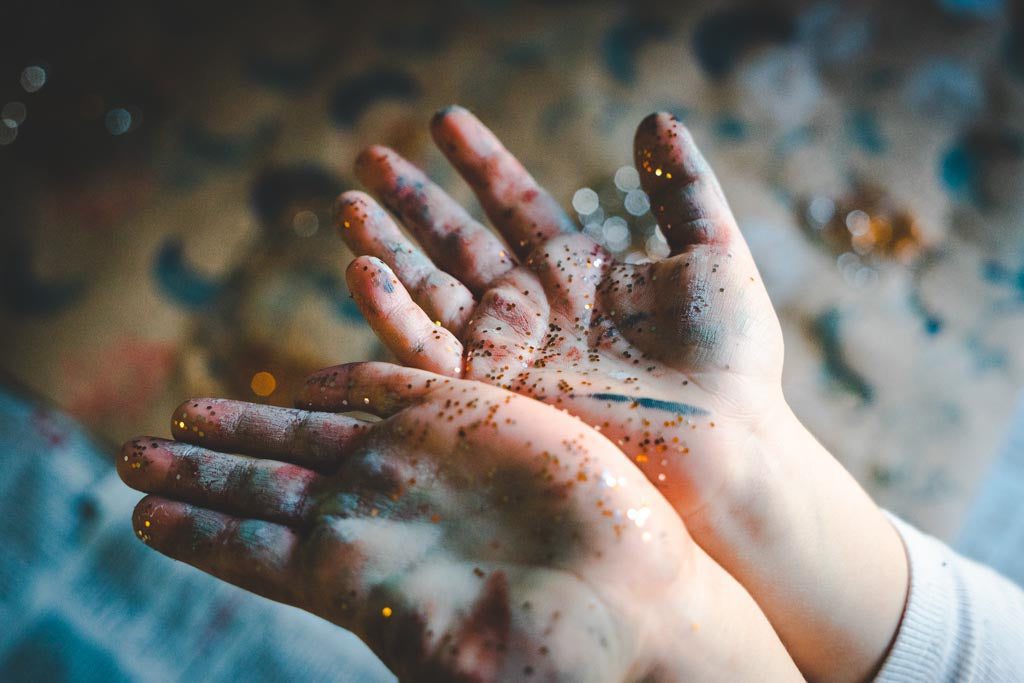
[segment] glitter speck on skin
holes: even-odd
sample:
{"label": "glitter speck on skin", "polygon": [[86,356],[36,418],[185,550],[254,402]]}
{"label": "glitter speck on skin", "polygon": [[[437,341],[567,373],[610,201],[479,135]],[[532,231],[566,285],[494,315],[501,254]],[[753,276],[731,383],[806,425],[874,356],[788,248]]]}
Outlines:
{"label": "glitter speck on skin", "polygon": [[271,395],[276,388],[276,380],[272,374],[266,371],[262,371],[256,373],[253,377],[250,385],[253,392],[257,395],[263,397]]}

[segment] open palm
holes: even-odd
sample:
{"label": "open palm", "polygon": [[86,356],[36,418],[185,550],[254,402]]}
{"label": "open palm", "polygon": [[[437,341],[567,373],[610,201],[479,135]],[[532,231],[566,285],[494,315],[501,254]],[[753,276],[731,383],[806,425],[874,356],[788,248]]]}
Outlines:
{"label": "open palm", "polygon": [[[301,401],[307,405],[345,404],[382,417],[379,421],[214,399],[185,402],[173,415],[174,441],[142,436],[123,445],[117,468],[127,484],[152,494],[138,504],[133,521],[139,538],[164,553],[255,592],[313,612],[358,634],[402,680],[566,680],[717,679],[725,670],[742,678],[767,668],[792,677],[796,672],[766,620],[743,589],[691,541],[682,523],[664,499],[606,439],[576,420],[541,404],[490,386],[380,362],[331,367],[310,378]],[[760,654],[738,667],[733,642],[743,642]]]}
{"label": "open palm", "polygon": [[410,163],[387,148],[371,147],[357,159],[357,175],[416,237],[426,254],[406,239],[385,211],[363,192],[344,193],[337,204],[339,233],[358,255],[348,270],[349,287],[373,328],[404,364],[487,382],[561,407],[602,431],[636,462],[685,518],[737,479],[738,455],[778,402],[782,361],[781,331],[757,270],[717,183],[684,126],[667,114],[651,115],[640,124],[635,141],[636,166],[672,253],[667,259],[637,264],[616,263],[611,255],[576,228],[558,205],[475,117],[461,108],[451,108],[434,117],[434,140],[470,184],[508,248]]}

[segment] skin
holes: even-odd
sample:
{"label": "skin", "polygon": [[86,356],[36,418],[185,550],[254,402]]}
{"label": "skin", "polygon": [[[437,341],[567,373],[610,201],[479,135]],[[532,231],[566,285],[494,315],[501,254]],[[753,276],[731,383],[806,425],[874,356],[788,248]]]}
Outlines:
{"label": "skin", "polygon": [[[746,586],[764,610],[806,677],[815,680],[865,680],[880,666],[897,630],[907,595],[907,561],[899,536],[870,498],[791,413],[781,389],[783,342],[779,324],[752,257],[715,177],[684,125],[668,114],[652,114],[639,125],[635,139],[635,164],[672,253],[665,259],[632,265],[620,263],[577,229],[556,202],[470,112],[454,106],[438,113],[430,124],[435,142],[471,187],[504,242],[473,219],[417,168],[388,148],[371,147],[358,156],[355,173],[380,202],[361,192],[345,192],[335,205],[339,234],[358,256],[346,271],[351,293],[376,333],[405,365],[486,382],[562,408],[601,431],[630,458],[667,499],[705,550]],[[406,238],[381,204],[396,215],[420,245]],[[318,410],[338,408],[330,403],[313,401]]]}
{"label": "skin", "polygon": [[308,404],[326,401],[378,415],[379,421],[216,399],[196,399],[182,404],[172,416],[173,441],[142,436],[124,444],[117,469],[126,484],[150,494],[139,503],[132,519],[138,537],[156,550],[258,594],[313,612],[358,634],[402,680],[794,680],[800,675],[776,635],[747,592],[692,541],[678,516],[653,485],[603,436],[564,412],[495,387],[380,362],[331,367],[310,378],[301,401]]}

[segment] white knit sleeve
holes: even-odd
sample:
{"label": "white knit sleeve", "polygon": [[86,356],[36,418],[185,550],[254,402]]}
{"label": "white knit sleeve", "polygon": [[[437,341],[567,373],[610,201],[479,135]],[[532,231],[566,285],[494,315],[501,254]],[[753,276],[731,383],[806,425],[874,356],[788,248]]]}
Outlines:
{"label": "white knit sleeve", "polygon": [[1024,592],[1015,584],[988,568],[958,554],[942,542],[922,532],[892,515],[888,517],[901,536],[909,559],[910,583],[908,599],[895,641],[876,679],[883,683],[966,681],[1024,681]]}

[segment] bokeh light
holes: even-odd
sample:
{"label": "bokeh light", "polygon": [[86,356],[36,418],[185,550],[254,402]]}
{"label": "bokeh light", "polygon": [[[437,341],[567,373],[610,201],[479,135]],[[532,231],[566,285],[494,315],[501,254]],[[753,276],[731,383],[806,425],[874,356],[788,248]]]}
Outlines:
{"label": "bokeh light", "polygon": [[105,125],[107,130],[111,135],[118,136],[126,133],[131,129],[133,120],[131,114],[127,109],[121,108],[117,108],[109,110],[105,117]]}
{"label": "bokeh light", "polygon": [[31,93],[37,92],[45,85],[47,78],[47,73],[43,67],[37,65],[33,65],[25,68],[22,72],[20,78],[20,83],[22,87],[26,92]]}
{"label": "bokeh light", "polygon": [[11,128],[17,128],[23,123],[27,115],[27,107],[21,102],[14,101],[6,103],[0,112],[0,121],[4,125]]}
{"label": "bokeh light", "polygon": [[591,188],[585,187],[576,191],[573,196],[572,201],[573,208],[582,216],[588,216],[598,209],[599,205],[599,198],[597,193]]}
{"label": "bokeh light", "polygon": [[253,375],[250,385],[254,394],[261,397],[265,397],[269,396],[275,391],[277,384],[275,377],[270,373],[266,371],[260,371]]}
{"label": "bokeh light", "polygon": [[296,234],[303,237],[309,237],[313,235],[318,231],[319,225],[319,220],[315,212],[308,210],[302,210],[295,213],[292,220],[292,227]]}

